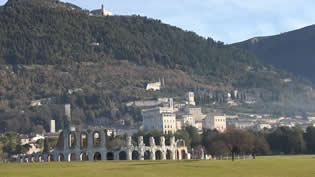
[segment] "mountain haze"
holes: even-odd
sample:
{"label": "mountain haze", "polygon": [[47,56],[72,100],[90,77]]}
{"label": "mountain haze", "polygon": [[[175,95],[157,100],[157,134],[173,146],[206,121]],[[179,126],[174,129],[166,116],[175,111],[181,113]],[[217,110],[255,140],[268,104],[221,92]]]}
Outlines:
{"label": "mountain haze", "polygon": [[288,32],[273,36],[261,37],[256,37],[243,42],[238,43],[231,45],[236,47],[245,49],[249,51],[253,54],[257,56],[263,63],[272,65],[292,73],[296,75],[301,76],[311,81],[315,82],[315,48],[314,50],[315,42],[315,24],[304,28],[293,31]]}

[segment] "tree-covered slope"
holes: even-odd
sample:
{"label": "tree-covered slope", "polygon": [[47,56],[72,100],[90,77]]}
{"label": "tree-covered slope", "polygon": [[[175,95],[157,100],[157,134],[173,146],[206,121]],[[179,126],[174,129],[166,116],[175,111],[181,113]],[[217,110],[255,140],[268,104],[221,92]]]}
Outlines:
{"label": "tree-covered slope", "polygon": [[263,63],[273,65],[281,69],[304,77],[315,82],[315,52],[314,48],[315,42],[315,26],[313,25],[301,29],[289,32],[274,36],[264,37],[259,37],[255,38],[242,42],[234,44],[232,45],[234,46],[245,49],[249,51],[253,54],[257,56]]}
{"label": "tree-covered slope", "polygon": [[37,0],[9,0],[7,4],[0,8],[0,43],[1,47],[0,52],[0,62],[8,64],[51,64],[70,63],[76,61],[97,61],[101,60],[101,56],[111,56],[116,59],[121,60],[128,60],[143,65],[152,65],[159,64],[171,68],[177,68],[187,71],[193,71],[199,73],[217,76],[229,76],[238,77],[240,72],[244,72],[249,65],[255,67],[257,64],[255,58],[240,50],[227,47],[222,44],[211,39],[205,39],[192,32],[188,32],[172,26],[162,23],[158,20],[149,19],[145,17],[135,16],[119,16],[101,17],[89,16],[87,12],[75,7],[71,8],[61,2],[46,0],[41,1]]}
{"label": "tree-covered slope", "polygon": [[[179,100],[188,91],[195,91],[196,102],[205,106],[215,103],[224,102],[227,92],[238,90],[243,96],[240,101],[244,101],[247,94],[254,98],[260,105],[254,105],[252,110],[267,111],[271,113],[300,110],[312,109],[315,94],[308,84],[297,79],[291,75],[260,64],[258,60],[243,50],[224,45],[223,43],[201,37],[196,34],[160,22],[160,21],[138,16],[113,16],[101,17],[93,16],[75,5],[63,3],[55,0],[10,0],[0,8],[0,132],[11,130],[28,133],[44,127],[48,131],[49,120],[55,119],[57,123],[57,128],[64,128],[67,123],[64,114],[64,104],[71,104],[72,110],[73,123],[83,125],[119,125],[123,121],[130,126],[142,121],[139,108],[131,108],[125,106],[127,102],[136,100],[155,99],[159,97],[174,97]],[[160,79],[165,78],[166,85],[160,92],[145,91],[146,84]],[[45,103],[41,107],[31,106],[32,102],[41,100]],[[269,103],[275,103],[281,107],[280,112],[277,105]],[[291,82],[285,82],[288,77]],[[74,89],[79,92],[71,93]]]}

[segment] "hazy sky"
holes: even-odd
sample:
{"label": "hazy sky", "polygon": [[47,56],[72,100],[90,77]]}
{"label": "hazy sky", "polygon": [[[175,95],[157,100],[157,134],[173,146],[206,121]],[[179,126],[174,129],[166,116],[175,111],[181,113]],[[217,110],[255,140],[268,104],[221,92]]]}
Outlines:
{"label": "hazy sky", "polygon": [[[255,36],[260,36],[277,34],[310,25],[315,22],[315,0],[189,0],[129,0],[64,0],[64,1],[73,3],[85,9],[94,9],[99,8],[101,4],[104,4],[105,8],[118,15],[125,15],[136,14],[162,20],[164,22],[182,28],[186,30],[193,31],[204,37],[212,37],[213,39],[222,41],[226,43],[231,43],[248,39]],[[0,0],[0,5],[4,4],[8,0]]]}

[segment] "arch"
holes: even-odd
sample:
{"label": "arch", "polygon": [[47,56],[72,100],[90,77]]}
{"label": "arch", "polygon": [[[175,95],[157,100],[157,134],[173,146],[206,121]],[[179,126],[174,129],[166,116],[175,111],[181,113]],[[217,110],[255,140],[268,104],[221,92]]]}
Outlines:
{"label": "arch", "polygon": [[102,160],[102,158],[100,157],[102,157],[101,154],[102,153],[96,152],[94,155],[94,159],[95,161]]}
{"label": "arch", "polygon": [[162,160],[162,152],[159,150],[158,149],[155,153],[155,159],[158,160]]}
{"label": "arch", "polygon": [[119,154],[119,160],[127,160],[127,153],[125,151],[121,151]]}
{"label": "arch", "polygon": [[70,149],[74,149],[76,146],[76,137],[74,132],[70,132],[68,136],[68,146]]}
{"label": "arch", "polygon": [[151,152],[148,150],[144,152],[144,160],[150,160],[151,158],[150,159],[151,156]]}
{"label": "arch", "polygon": [[58,156],[57,161],[60,162],[64,161],[65,159],[63,154],[61,152]]}
{"label": "arch", "polygon": [[71,153],[70,155],[69,153],[68,160],[69,161],[76,161],[77,159],[76,158],[76,154],[75,153]]}
{"label": "arch", "polygon": [[112,152],[108,152],[106,156],[106,159],[109,160],[114,160],[114,154]]}
{"label": "arch", "polygon": [[182,150],[181,153],[181,158],[182,160],[187,159],[186,151],[184,150]]}
{"label": "arch", "polygon": [[28,156],[24,157],[24,162],[27,163],[29,162],[29,158],[27,157]]}
{"label": "arch", "polygon": [[139,152],[137,151],[133,151],[132,154],[132,160],[139,160]]}
{"label": "arch", "polygon": [[81,132],[80,139],[80,148],[83,149],[87,149],[88,147],[88,134],[84,132],[82,134]]}
{"label": "arch", "polygon": [[101,142],[101,135],[98,131],[94,131],[96,132],[93,132],[93,145],[97,147],[98,146],[100,146]]}
{"label": "arch", "polygon": [[41,155],[39,155],[37,159],[37,162],[43,162],[43,156]]}
{"label": "arch", "polygon": [[172,151],[168,149],[166,153],[166,158],[167,160],[171,160],[172,158]]}
{"label": "arch", "polygon": [[88,158],[88,154],[84,152],[82,154],[81,152],[80,159],[82,161],[88,161],[89,159]]}
{"label": "arch", "polygon": [[54,160],[54,156],[51,154],[49,154],[47,158],[47,162],[53,162]]}

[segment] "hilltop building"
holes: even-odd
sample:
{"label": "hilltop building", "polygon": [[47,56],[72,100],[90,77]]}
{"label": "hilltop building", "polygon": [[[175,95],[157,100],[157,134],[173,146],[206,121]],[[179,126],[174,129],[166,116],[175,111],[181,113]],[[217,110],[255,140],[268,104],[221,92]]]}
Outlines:
{"label": "hilltop building", "polygon": [[161,82],[157,82],[153,83],[148,83],[146,89],[147,90],[151,90],[156,91],[161,90]]}
{"label": "hilltop building", "polygon": [[111,16],[114,14],[110,11],[105,9],[103,3],[101,6],[101,9],[94,10],[90,12],[90,15],[101,16]]}

